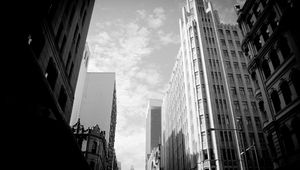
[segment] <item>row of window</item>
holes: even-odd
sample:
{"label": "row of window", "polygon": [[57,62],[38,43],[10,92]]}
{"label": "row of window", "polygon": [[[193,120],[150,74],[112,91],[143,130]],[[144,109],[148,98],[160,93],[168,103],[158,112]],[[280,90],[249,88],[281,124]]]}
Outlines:
{"label": "row of window", "polygon": [[[228,73],[229,84],[234,85],[235,85],[235,81],[232,73]],[[243,82],[241,74],[236,74],[236,76],[238,80],[238,84],[239,86],[243,86]],[[251,83],[249,76],[250,75],[244,75],[245,81],[246,79],[246,84],[248,85],[252,84]]]}
{"label": "row of window", "polygon": [[[223,47],[227,47],[225,39],[220,39],[221,43],[221,44]],[[228,43],[230,48],[234,48],[233,40],[228,40]],[[241,45],[240,41],[236,40],[235,43],[238,48],[242,47],[241,46]]]}
{"label": "row of window", "polygon": [[[234,111],[237,113],[241,113],[240,105],[238,101],[234,101]],[[249,110],[248,103],[246,101],[242,101],[243,110],[245,113],[249,113],[250,112]],[[255,102],[251,102],[251,105],[253,113],[257,113],[257,109],[256,104]]]}
{"label": "row of window", "polygon": [[[235,51],[233,50],[229,51],[231,52],[231,56],[233,60],[237,59],[237,56]],[[229,54],[227,50],[223,50],[223,54],[225,59],[229,59]],[[244,56],[242,51],[238,51],[238,54],[241,60],[244,61]]]}
{"label": "row of window", "polygon": [[[245,91],[243,87],[239,87],[240,94],[242,99],[246,99],[246,96]],[[235,87],[231,87],[231,93],[233,97],[233,98],[237,98],[237,91]],[[254,96],[252,88],[248,88],[249,97],[252,99],[254,98]]]}
{"label": "row of window", "polygon": [[[227,38],[227,39],[231,39],[232,36],[231,35],[230,30],[225,30]],[[222,29],[218,29],[218,31],[221,37],[224,37],[224,33]],[[232,31],[235,38],[238,38],[238,32],[235,30]]]}
{"label": "row of window", "polygon": [[283,37],[281,37],[277,44],[278,48],[279,49],[272,48],[268,54],[269,58],[269,61],[268,59],[264,59],[262,62],[261,67],[265,77],[265,79],[268,79],[271,75],[272,73],[276,71],[277,67],[278,69],[282,63],[287,60],[291,57],[292,52],[289,46],[287,39]]}
{"label": "row of window", "polygon": [[[297,78],[296,74],[297,72],[299,76],[299,71],[293,71],[290,76],[291,80],[290,83],[287,81],[283,79],[282,79],[280,84],[279,86],[279,90],[273,88],[270,94],[271,98],[275,111],[275,112],[279,112],[282,108],[283,104],[281,103],[284,102],[285,106],[291,103],[292,101],[292,94],[291,85],[293,85],[298,96],[300,95],[300,83],[299,78]],[[278,91],[282,92],[279,95]],[[282,96],[283,102],[280,97],[280,96]]]}

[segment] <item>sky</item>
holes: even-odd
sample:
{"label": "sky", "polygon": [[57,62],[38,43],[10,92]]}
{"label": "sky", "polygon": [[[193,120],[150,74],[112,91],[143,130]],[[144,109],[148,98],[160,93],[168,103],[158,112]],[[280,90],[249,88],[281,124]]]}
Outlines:
{"label": "sky", "polygon": [[[95,3],[87,39],[91,50],[91,54],[89,62],[88,71],[99,72],[116,72],[117,108],[117,120],[115,140],[115,145],[117,160],[121,162],[122,170],[129,170],[132,165],[135,170],[145,170],[145,129],[147,102],[150,98],[161,99],[166,89],[179,48],[180,44],[179,31],[179,19],[181,16],[181,7],[185,4],[185,0],[95,0]],[[218,10],[221,21],[225,23],[236,23],[236,17],[232,5],[234,0],[210,0],[214,3],[214,8]]]}

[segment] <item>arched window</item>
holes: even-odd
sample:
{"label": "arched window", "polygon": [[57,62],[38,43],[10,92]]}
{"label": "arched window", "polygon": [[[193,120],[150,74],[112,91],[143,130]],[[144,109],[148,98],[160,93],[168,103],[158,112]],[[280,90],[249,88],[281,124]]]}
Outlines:
{"label": "arched window", "polygon": [[264,121],[267,120],[267,116],[264,106],[264,102],[263,101],[259,101],[258,105],[259,103],[259,109],[261,112],[263,116]]}
{"label": "arched window", "polygon": [[284,100],[287,106],[291,101],[293,99],[290,97],[292,97],[291,95],[291,91],[287,81],[284,80],[281,84],[280,87],[281,91],[283,95]]}
{"label": "arched window", "polygon": [[92,147],[92,153],[96,153],[97,149],[97,143],[98,142],[94,141]]}
{"label": "arched window", "polygon": [[278,55],[277,56],[277,51],[273,49],[274,50],[271,50],[270,54],[270,58],[273,66],[275,70],[277,67],[278,69],[279,64],[280,66],[280,61]]}
{"label": "arched window", "polygon": [[299,97],[300,95],[300,80],[298,76],[300,75],[300,71],[296,69],[292,69],[291,76],[290,74],[291,80],[298,95]]}
{"label": "arched window", "polygon": [[251,74],[251,77],[254,83],[255,89],[259,88],[258,81],[256,75],[255,71],[254,73],[253,71]]}
{"label": "arched window", "polygon": [[285,37],[281,37],[279,41],[279,48],[282,54],[284,59],[286,59],[290,57],[291,51],[290,47],[289,47],[287,39]]}
{"label": "arched window", "polygon": [[271,73],[267,60],[264,60],[262,63],[262,67],[266,80],[271,74]]}
{"label": "arched window", "polygon": [[271,93],[271,97],[275,111],[277,112],[281,110],[281,105],[280,100],[278,94],[276,90],[275,90]]}
{"label": "arched window", "polygon": [[288,127],[284,125],[284,127],[283,125],[280,129],[280,131],[282,138],[283,143],[287,152],[288,153],[292,152],[294,148],[293,140],[292,140],[290,131],[289,131]]}
{"label": "arched window", "polygon": [[295,133],[297,140],[298,146],[300,143],[300,121],[298,117],[297,117],[293,119],[291,125],[294,133]]}

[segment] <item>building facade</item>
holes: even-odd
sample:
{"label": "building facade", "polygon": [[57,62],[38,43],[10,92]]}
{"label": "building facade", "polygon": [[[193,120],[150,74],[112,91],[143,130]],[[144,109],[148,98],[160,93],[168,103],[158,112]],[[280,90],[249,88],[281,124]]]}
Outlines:
{"label": "building facade", "polygon": [[263,117],[263,129],[267,137],[268,147],[272,156],[272,161],[274,169],[300,169],[299,163],[300,157],[299,153],[300,145],[299,125],[300,111],[300,85],[299,77],[300,73],[299,44],[300,37],[299,30],[299,25],[293,18],[299,15],[299,1],[295,0],[270,0],[266,1],[254,0],[247,0],[242,8],[240,6],[237,10],[238,16],[238,22],[244,36],[242,44],[243,50],[249,61],[248,68],[255,85],[255,96],[256,100],[259,105],[259,109]]}
{"label": "building facade", "polygon": [[254,85],[250,78],[247,68],[248,58],[244,57],[241,47],[242,37],[237,25],[231,25],[220,23],[217,11],[214,10],[212,4],[205,0],[188,0],[182,10],[182,18],[179,22],[180,26],[181,45],[171,77],[168,89],[164,97],[162,108],[162,167],[167,170],[172,169],[255,169],[267,169],[270,167],[268,163],[268,153],[265,147],[265,139],[262,130],[262,116],[258,111],[258,107],[254,97]]}
{"label": "building facade", "polygon": [[89,165],[91,170],[107,170],[108,160],[107,150],[106,145],[107,147],[105,136],[105,131],[101,131],[98,125],[94,126],[91,128],[85,129],[83,125],[80,124],[80,119],[78,119],[78,120],[72,127],[73,134],[74,134],[79,146],[80,147],[83,154]]}
{"label": "building facade", "polygon": [[151,154],[153,148],[158,146],[159,143],[160,145],[161,135],[161,107],[162,101],[160,100],[154,99],[150,99],[148,104],[146,120],[146,147],[145,164],[147,167],[147,162]]}
{"label": "building facade", "polygon": [[87,72],[86,79],[81,102],[80,111],[80,117],[83,125],[88,126],[93,126],[93,124],[98,124],[101,129],[105,132],[105,137],[106,141],[108,141],[107,145],[108,159],[108,170],[112,169],[114,161],[115,161],[114,156],[115,155],[114,151],[115,133],[117,117],[117,107],[116,90],[115,73],[107,73]]}
{"label": "building facade", "polygon": [[70,0],[47,0],[42,2],[38,1],[29,0],[25,2],[13,2],[19,5],[8,5],[8,10],[16,13],[17,19],[12,16],[6,17],[14,23],[7,23],[8,28],[14,32],[11,38],[13,46],[10,57],[5,58],[4,63],[11,63],[7,69],[10,70],[4,77],[5,82],[4,102],[4,110],[13,117],[6,119],[23,129],[18,134],[18,139],[11,138],[11,140],[20,143],[20,139],[31,139],[29,140],[22,140],[22,147],[16,147],[16,149],[22,159],[14,168],[19,165],[26,169],[88,169],[88,165],[81,153],[72,134],[69,124],[74,95],[80,64],[82,60],[82,56],[94,4],[94,0],[85,1],[81,0],[76,1]]}
{"label": "building facade", "polygon": [[71,125],[75,124],[76,120],[78,120],[80,113],[80,107],[83,94],[83,91],[85,83],[87,71],[88,66],[88,62],[91,54],[90,51],[90,49],[88,43],[87,44],[86,42],[85,47],[83,54],[82,61],[80,67],[79,72],[76,89],[75,92],[74,100],[71,117],[70,121],[70,125]]}

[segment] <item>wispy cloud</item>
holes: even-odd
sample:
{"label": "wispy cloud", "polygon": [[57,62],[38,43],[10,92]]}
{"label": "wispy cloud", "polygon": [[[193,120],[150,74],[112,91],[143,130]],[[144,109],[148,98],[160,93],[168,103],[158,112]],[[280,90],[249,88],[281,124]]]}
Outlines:
{"label": "wispy cloud", "polygon": [[144,167],[145,145],[145,117],[148,98],[158,98],[162,97],[162,91],[163,87],[162,80],[162,76],[160,72],[160,68],[156,65],[148,64],[142,61],[149,57],[156,49],[153,43],[155,37],[161,37],[160,44],[165,45],[175,41],[173,32],[166,34],[162,31],[157,31],[163,24],[166,18],[164,8],[158,7],[150,13],[145,10],[140,10],[136,11],[136,17],[128,21],[119,20],[115,22],[106,22],[98,25],[97,35],[87,38],[91,48],[92,55],[89,62],[89,71],[111,71],[116,72],[117,93],[118,109],[117,121],[116,142],[115,146],[118,159],[122,161],[122,167],[130,167],[131,163],[139,167]]}
{"label": "wispy cloud", "polygon": [[179,34],[175,34],[171,32],[172,33],[168,32],[170,33],[165,33],[164,31],[160,30],[158,32],[159,39],[162,43],[163,44],[165,45],[170,44],[179,44],[180,42],[180,38]]}

